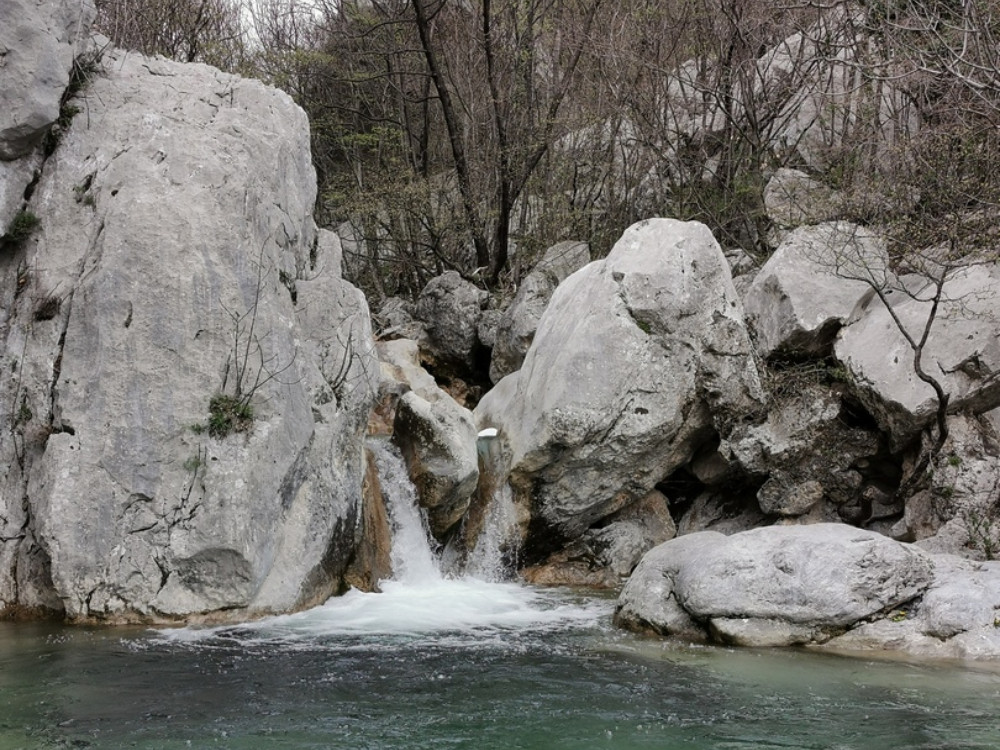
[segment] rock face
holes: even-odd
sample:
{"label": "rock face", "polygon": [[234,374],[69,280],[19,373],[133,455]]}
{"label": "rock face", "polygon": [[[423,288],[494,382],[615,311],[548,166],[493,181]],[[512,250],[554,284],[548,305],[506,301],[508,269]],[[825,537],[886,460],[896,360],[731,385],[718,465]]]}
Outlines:
{"label": "rock face", "polygon": [[860,504],[864,494],[871,487],[877,487],[867,476],[871,464],[880,447],[878,435],[872,431],[848,426],[843,416],[841,400],[820,386],[791,383],[788,393],[775,396],[765,421],[757,425],[738,425],[719,448],[729,462],[751,476],[767,477],[757,494],[760,510],[769,515],[801,516],[825,503],[861,520]]}
{"label": "rock face", "polygon": [[543,313],[558,285],[572,273],[586,265],[590,260],[589,246],[585,243],[575,242],[562,242],[548,249],[542,259],[523,280],[511,305],[502,315],[497,326],[490,365],[490,378],[495,384],[507,375],[519,369],[531,344]]}
{"label": "rock face", "polygon": [[416,308],[416,317],[423,322],[426,329],[425,354],[435,365],[443,369],[457,369],[462,373],[475,367],[476,350],[479,343],[478,328],[483,309],[488,299],[488,294],[464,279],[455,271],[449,271],[429,281],[421,293]]}
{"label": "rock face", "polygon": [[779,353],[824,357],[830,353],[836,334],[871,288],[865,277],[881,284],[887,275],[888,258],[884,243],[870,231],[845,221],[798,228],[785,239],[756,276],[744,298],[747,321],[756,335],[758,349],[764,358]]}
{"label": "rock face", "polygon": [[[947,277],[922,357],[923,368],[936,378],[950,395],[949,409],[982,413],[1000,405],[1000,380],[995,376],[1000,370],[1000,320],[995,303],[1000,290],[1000,268],[994,265],[972,265],[955,271]],[[883,304],[877,299],[871,299],[862,314],[841,332],[836,343],[836,357],[845,365],[864,404],[891,437],[895,447],[901,447],[913,439],[921,429],[933,421],[938,406],[934,390],[915,375],[913,351]],[[913,340],[920,340],[932,308],[933,284],[905,279],[890,295],[895,313]]]}
{"label": "rock face", "polygon": [[54,0],[40,3],[35,0],[5,0],[0,9],[0,68],[3,72],[3,85],[0,89],[0,160],[12,160],[27,155],[37,144],[60,115],[60,100],[69,84],[73,62],[88,37],[90,25],[97,14],[90,0]]}
{"label": "rock face", "polygon": [[917,541],[922,548],[932,552],[956,554],[977,559],[992,559],[1000,555],[1000,507],[997,502],[1000,491],[1000,437],[988,416],[952,415],[947,418],[949,434],[940,452],[934,458],[927,489],[907,501],[905,515],[898,525],[897,534]]}
{"label": "rock face", "polygon": [[[305,115],[284,93],[198,65],[181,65],[115,52],[85,90],[87,115],[76,118],[45,166],[29,206],[42,224],[15,252],[0,255],[4,309],[11,312],[0,324],[5,359],[0,381],[3,402],[18,405],[0,429],[0,610],[41,606],[64,611],[67,618],[158,621],[193,617],[230,618],[307,606],[334,593],[354,548],[364,466],[362,436],[378,377],[366,304],[360,292],[340,278],[338,238],[316,230],[310,215],[316,191]],[[246,403],[227,435],[225,409],[209,405],[218,394]]]}
{"label": "rock face", "polygon": [[929,554],[872,532],[837,524],[817,524],[791,527],[775,526],[755,529],[726,537],[711,531],[692,534],[653,548],[643,559],[619,598],[616,623],[628,628],[697,637],[735,645],[772,646],[821,642],[872,617],[882,616],[924,594],[934,579],[934,564]]}
{"label": "rock face", "polygon": [[629,227],[605,261],[591,263],[560,284],[544,314],[521,370],[503,380],[481,401],[475,412],[479,427],[497,427],[511,454],[511,483],[520,502],[530,504],[538,535],[574,539],[598,520],[644,496],[661,479],[686,462],[711,432],[758,408],[762,395],[741,310],[723,253],[704,225],[659,218]]}
{"label": "rock face", "polygon": [[419,364],[419,352],[416,342],[401,339],[378,344],[382,367],[384,392],[387,383],[401,393],[396,404],[392,439],[399,446],[422,507],[426,508],[431,531],[440,539],[460,520],[468,508],[479,478],[478,461],[476,449],[477,432],[472,414],[436,385],[435,381]]}
{"label": "rock face", "polygon": [[930,588],[921,599],[885,618],[862,624],[846,633],[825,643],[824,648],[837,651],[899,651],[923,657],[950,659],[1000,660],[1000,562],[974,563],[941,555],[935,557],[935,578]]}
{"label": "rock face", "polygon": [[582,537],[554,554],[543,564],[527,568],[520,573],[527,582],[541,585],[588,586],[598,588],[617,588],[632,571],[646,552],[653,547],[674,537],[677,530],[668,508],[668,501],[662,493],[653,490],[646,497],[611,516],[606,525],[586,531]]}

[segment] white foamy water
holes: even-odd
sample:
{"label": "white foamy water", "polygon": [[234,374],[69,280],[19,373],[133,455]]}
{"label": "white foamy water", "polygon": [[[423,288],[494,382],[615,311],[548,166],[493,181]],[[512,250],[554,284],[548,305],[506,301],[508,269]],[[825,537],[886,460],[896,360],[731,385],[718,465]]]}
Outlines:
{"label": "white foamy water", "polygon": [[271,617],[242,625],[211,628],[186,628],[159,632],[162,639],[184,642],[208,641],[220,637],[236,637],[240,640],[293,643],[350,637],[458,635],[467,641],[507,632],[535,632],[585,626],[609,617],[612,605],[609,600],[581,599],[560,591],[534,588],[519,583],[485,580],[491,553],[479,548],[486,544],[498,544],[501,538],[484,532],[476,551],[481,557],[472,575],[456,578],[442,576],[423,514],[417,505],[416,495],[398,450],[384,441],[374,445],[380,482],[393,526],[392,561],[393,579],[380,582],[381,594],[352,590],[313,609],[290,615]]}

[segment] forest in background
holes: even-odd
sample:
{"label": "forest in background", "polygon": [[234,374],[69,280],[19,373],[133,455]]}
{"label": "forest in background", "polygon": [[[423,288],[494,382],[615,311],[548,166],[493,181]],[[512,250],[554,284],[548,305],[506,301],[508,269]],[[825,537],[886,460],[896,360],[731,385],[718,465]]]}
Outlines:
{"label": "forest in background", "polygon": [[826,218],[846,218],[886,232],[897,263],[929,253],[946,262],[996,248],[1000,195],[1000,4],[994,0],[809,0],[777,4],[758,0],[252,0],[98,0],[98,28],[118,46],[260,78],[288,92],[309,116],[319,189],[315,218],[345,238],[345,268],[377,307],[389,295],[415,296],[429,279],[451,268],[491,291],[512,290],[545,248],[564,239],[589,241],[593,257],[603,257],[628,224],[654,215],[706,222],[725,249],[761,263],[773,248],[775,234],[763,201],[768,180],[782,166],[803,170],[836,192],[838,199]]}

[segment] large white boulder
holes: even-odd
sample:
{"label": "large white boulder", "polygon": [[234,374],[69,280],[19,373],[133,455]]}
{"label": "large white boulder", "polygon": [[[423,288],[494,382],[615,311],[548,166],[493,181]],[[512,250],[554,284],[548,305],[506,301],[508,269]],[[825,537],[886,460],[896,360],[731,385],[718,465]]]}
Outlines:
{"label": "large white boulder", "polygon": [[805,355],[823,357],[830,353],[836,334],[862,300],[871,293],[871,283],[883,284],[887,274],[888,258],[884,242],[869,230],[847,222],[831,222],[797,229],[784,240],[757,274],[743,299],[748,323],[755,334],[758,350],[764,358],[776,354]]}
{"label": "large white boulder", "polygon": [[511,454],[511,483],[520,502],[531,506],[539,537],[575,538],[597,520],[644,496],[657,482],[688,461],[697,447],[712,433],[760,407],[762,394],[739,302],[722,252],[708,229],[700,223],[657,218],[630,226],[605,260],[593,262],[561,283],[545,312],[521,370],[503,379],[480,403],[475,412],[480,427],[497,427]]}
{"label": "large white boulder", "polygon": [[956,269],[947,276],[936,310],[933,301],[935,285],[927,281],[902,280],[891,292],[892,314],[878,298],[871,298],[860,315],[840,332],[835,347],[836,356],[846,367],[859,397],[891,438],[895,447],[902,447],[935,419],[938,403],[933,387],[919,379],[914,369],[914,351],[900,329],[901,325],[914,342],[920,341],[929,322],[931,327],[922,352],[922,368],[941,384],[950,397],[949,410],[982,413],[1000,405],[1000,317],[995,302],[1000,294],[1000,267],[994,264],[974,264]]}
{"label": "large white boulder", "polygon": [[727,536],[704,531],[667,542],[646,554],[620,595],[616,620],[619,625],[636,629],[651,629],[659,633],[687,635],[697,622],[704,638],[740,645],[769,646],[821,642],[865,620],[885,614],[925,593],[934,579],[934,566],[931,556],[914,547],[901,544],[879,534],[840,524],[818,524],[803,526],[770,526]]}
{"label": "large white boulder", "polygon": [[[360,292],[340,278],[338,239],[315,229],[311,215],[316,190],[306,116],[285,93],[208,68],[114,52],[85,90],[87,115],[76,118],[46,166],[29,206],[42,222],[30,240],[0,258],[3,305],[11,314],[0,326],[5,361],[0,376],[2,401],[19,405],[0,430],[0,606],[62,608],[68,618],[159,621],[192,617],[235,618],[308,606],[334,593],[354,547],[364,465],[362,438],[378,377],[367,307]],[[224,436],[209,413],[212,396],[245,394],[254,417],[245,430]]]}

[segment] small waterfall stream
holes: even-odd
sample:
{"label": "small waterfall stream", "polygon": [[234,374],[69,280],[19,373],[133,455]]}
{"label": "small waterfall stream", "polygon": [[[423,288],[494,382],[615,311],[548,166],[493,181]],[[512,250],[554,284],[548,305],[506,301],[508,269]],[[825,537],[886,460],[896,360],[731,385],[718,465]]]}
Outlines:
{"label": "small waterfall stream", "polygon": [[416,493],[398,449],[387,441],[376,441],[372,446],[393,533],[391,553],[393,576],[380,582],[381,593],[369,593],[353,589],[314,608],[297,614],[270,617],[236,627],[204,628],[191,627],[160,632],[163,639],[175,641],[205,642],[224,634],[246,642],[310,643],[318,639],[349,637],[367,640],[389,637],[426,638],[437,641],[444,636],[464,642],[490,641],[499,634],[561,630],[573,626],[587,627],[610,618],[610,602],[606,599],[583,599],[563,591],[538,589],[516,582],[503,580],[500,546],[509,536],[512,505],[497,504],[500,509],[490,518],[470,559],[471,569],[464,575],[444,576],[423,514],[417,504]]}
{"label": "small waterfall stream", "polygon": [[381,487],[391,521],[392,531],[391,561],[394,581],[415,584],[437,581],[443,577],[430,540],[431,536],[426,519],[418,506],[416,491],[409,478],[405,464],[398,448],[386,440],[370,441],[369,447],[373,450]]}

